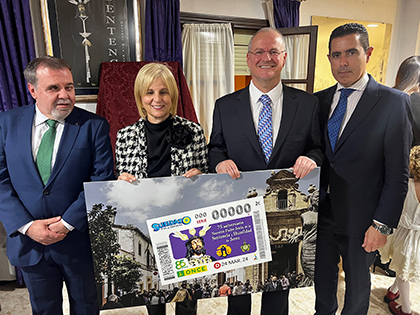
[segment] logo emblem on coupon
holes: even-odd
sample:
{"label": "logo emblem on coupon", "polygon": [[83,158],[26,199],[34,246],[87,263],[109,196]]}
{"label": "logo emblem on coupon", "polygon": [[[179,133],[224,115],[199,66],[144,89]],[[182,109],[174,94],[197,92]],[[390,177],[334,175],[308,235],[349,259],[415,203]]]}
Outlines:
{"label": "logo emblem on coupon", "polygon": [[191,219],[189,216],[185,216],[182,218],[174,220],[170,220],[159,223],[153,223],[152,226],[154,232],[156,232],[163,228],[167,228],[177,226],[183,225],[187,225],[191,223]]}
{"label": "logo emblem on coupon", "polygon": [[245,252],[249,251],[251,246],[244,240],[243,245],[241,247],[242,251]]}
{"label": "logo emblem on coupon", "polygon": [[222,245],[221,245],[217,248],[216,253],[219,257],[225,257],[231,254],[232,250],[230,246],[224,244]]}
{"label": "logo emblem on coupon", "polygon": [[216,269],[219,269],[221,266],[222,265],[218,262],[217,261],[214,265],[215,270]]}

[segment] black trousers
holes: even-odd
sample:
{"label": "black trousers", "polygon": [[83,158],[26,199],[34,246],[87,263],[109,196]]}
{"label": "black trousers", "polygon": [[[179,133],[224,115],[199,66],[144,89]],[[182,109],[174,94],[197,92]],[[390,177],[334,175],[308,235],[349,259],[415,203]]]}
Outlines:
{"label": "black trousers", "polygon": [[367,253],[362,246],[365,237],[350,237],[341,233],[332,220],[330,201],[327,199],[323,207],[325,207],[319,216],[318,221],[317,247],[316,252],[315,273],[316,315],[331,315],[336,313],[338,307],[337,302],[337,290],[340,256],[342,259],[342,264],[345,275],[346,289],[344,306],[341,315],[360,315],[367,314],[369,305],[371,285],[370,276],[370,267],[374,260],[375,256],[375,252]]}
{"label": "black trousers", "polygon": [[[288,302],[289,290],[280,291],[264,292],[262,295],[261,308],[261,315],[269,315],[273,314],[280,315],[289,315],[289,304]],[[228,310],[227,315],[251,315],[251,294],[243,294],[245,295],[232,296],[228,296]],[[191,302],[189,305],[182,303],[177,303],[176,308],[176,315],[192,315],[196,314],[195,304]],[[151,305],[147,307],[150,315],[165,315],[166,313],[164,303],[159,305]]]}

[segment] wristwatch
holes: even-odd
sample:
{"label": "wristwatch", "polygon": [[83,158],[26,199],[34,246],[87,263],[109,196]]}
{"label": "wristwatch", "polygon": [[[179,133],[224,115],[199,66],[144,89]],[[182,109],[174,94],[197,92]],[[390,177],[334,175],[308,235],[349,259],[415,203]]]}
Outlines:
{"label": "wristwatch", "polygon": [[380,225],[373,221],[372,223],[372,227],[373,227],[380,233],[387,236],[391,234],[393,229],[384,224]]}

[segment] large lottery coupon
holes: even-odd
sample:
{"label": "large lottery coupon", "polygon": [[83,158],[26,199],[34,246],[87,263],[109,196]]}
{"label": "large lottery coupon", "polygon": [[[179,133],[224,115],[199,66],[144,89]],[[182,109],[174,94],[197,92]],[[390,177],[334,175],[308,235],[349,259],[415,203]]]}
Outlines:
{"label": "large lottery coupon", "polygon": [[271,261],[271,253],[263,197],[257,197],[179,213],[149,220],[147,222],[148,227],[161,276],[161,284],[166,284],[194,278],[260,263]]}

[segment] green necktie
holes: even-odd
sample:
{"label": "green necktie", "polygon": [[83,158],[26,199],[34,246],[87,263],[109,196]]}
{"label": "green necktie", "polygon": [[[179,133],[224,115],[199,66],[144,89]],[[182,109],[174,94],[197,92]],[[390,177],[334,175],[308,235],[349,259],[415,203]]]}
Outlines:
{"label": "green necktie", "polygon": [[36,163],[44,185],[47,183],[50,176],[51,170],[51,165],[53,149],[55,140],[56,132],[56,127],[57,121],[48,119],[46,122],[48,124],[49,128],[44,134],[39,147],[36,159]]}

